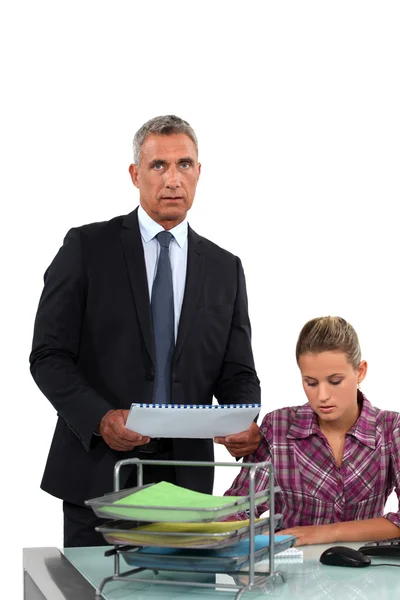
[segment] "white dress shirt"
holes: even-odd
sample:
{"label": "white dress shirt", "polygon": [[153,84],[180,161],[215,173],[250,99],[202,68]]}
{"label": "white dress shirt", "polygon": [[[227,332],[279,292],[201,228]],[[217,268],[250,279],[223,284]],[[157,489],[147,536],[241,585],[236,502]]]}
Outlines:
{"label": "white dress shirt", "polygon": [[[175,333],[175,342],[177,337],[179,322],[183,300],[185,286],[187,265],[188,238],[188,224],[186,219],[169,231],[173,237],[170,242],[169,255],[171,264],[173,285],[174,301]],[[160,249],[160,245],[155,236],[164,229],[161,225],[155,222],[145,211],[140,205],[138,211],[138,220],[144,252],[145,261],[149,293],[149,298],[151,298],[153,284],[156,274]]]}

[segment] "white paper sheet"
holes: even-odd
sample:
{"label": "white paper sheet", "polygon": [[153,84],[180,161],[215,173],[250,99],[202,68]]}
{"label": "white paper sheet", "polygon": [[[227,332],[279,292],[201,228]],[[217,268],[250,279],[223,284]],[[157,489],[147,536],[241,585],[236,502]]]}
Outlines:
{"label": "white paper sheet", "polygon": [[225,436],[247,430],[261,409],[261,405],[257,404],[222,405],[203,406],[189,405],[182,405],[132,404],[126,424],[126,428],[152,438],[213,438],[217,436]]}

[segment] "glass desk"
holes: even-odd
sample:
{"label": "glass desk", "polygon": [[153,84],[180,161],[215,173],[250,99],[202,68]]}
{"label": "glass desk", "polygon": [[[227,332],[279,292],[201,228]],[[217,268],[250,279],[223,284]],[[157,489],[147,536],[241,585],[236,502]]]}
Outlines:
{"label": "glass desk", "polygon": [[[277,568],[284,573],[285,582],[262,593],[258,590],[244,593],[242,598],[257,600],[268,597],[284,600],[393,600],[400,597],[400,570],[389,566],[358,568],[346,568],[323,566],[319,561],[319,556],[329,545],[300,547],[303,552],[303,562],[284,562],[278,564]],[[104,552],[109,547],[71,548],[61,551],[56,548],[32,548],[24,549],[24,577],[25,583],[24,600],[95,600],[95,589],[101,580],[114,572],[114,558],[104,556]],[[177,599],[204,600],[208,599],[233,600],[236,592],[232,590],[215,590],[195,587],[190,585],[191,581],[209,582],[213,575],[175,572],[161,572],[158,576],[149,571],[143,571],[137,577],[157,578],[189,582],[187,586],[177,586],[115,581],[107,584],[103,592],[105,600],[162,600]],[[390,563],[400,565],[400,559],[392,560],[382,557],[374,557],[371,564]],[[217,575],[217,582],[233,583],[233,579],[226,575]],[[347,543],[342,545],[359,548],[363,543]],[[125,570],[125,563],[121,558],[121,571]]]}

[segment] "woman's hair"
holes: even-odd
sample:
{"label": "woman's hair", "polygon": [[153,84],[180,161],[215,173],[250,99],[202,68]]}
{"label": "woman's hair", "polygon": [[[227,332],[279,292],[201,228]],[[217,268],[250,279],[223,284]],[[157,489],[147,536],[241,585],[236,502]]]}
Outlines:
{"label": "woman's hair", "polygon": [[357,334],[353,327],[341,317],[336,317],[327,316],[312,319],[305,324],[300,333],[296,346],[296,359],[298,364],[300,355],[308,353],[319,353],[327,351],[333,351],[345,353],[350,364],[356,369],[361,361],[361,351]]}

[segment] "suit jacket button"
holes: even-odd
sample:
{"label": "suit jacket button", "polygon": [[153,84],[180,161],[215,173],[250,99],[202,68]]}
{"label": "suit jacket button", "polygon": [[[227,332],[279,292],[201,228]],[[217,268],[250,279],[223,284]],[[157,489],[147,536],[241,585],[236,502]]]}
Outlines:
{"label": "suit jacket button", "polygon": [[146,377],[147,380],[150,381],[154,381],[154,373],[148,373]]}

